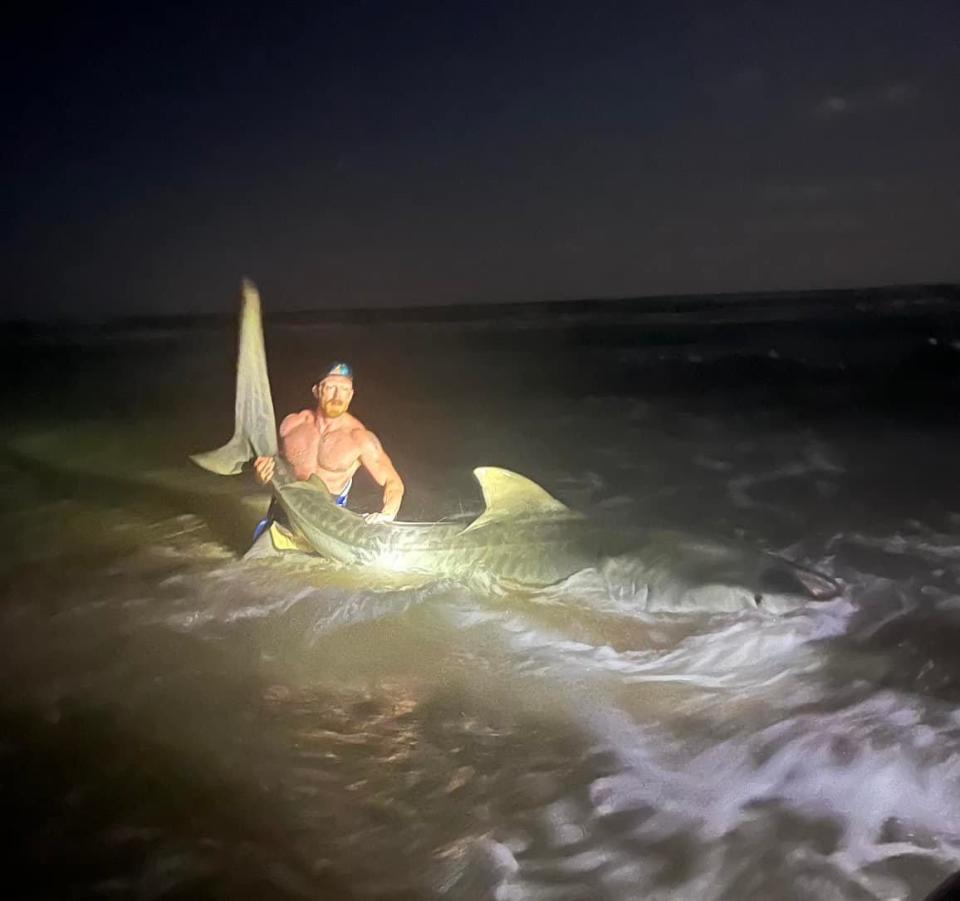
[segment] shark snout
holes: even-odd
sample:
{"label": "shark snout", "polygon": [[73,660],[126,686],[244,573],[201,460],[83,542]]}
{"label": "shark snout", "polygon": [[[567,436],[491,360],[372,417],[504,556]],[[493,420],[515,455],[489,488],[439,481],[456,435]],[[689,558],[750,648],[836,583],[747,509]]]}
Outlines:
{"label": "shark snout", "polygon": [[813,601],[826,601],[837,597],[842,589],[839,583],[827,576],[779,557],[769,555],[762,566],[756,588],[756,606],[781,607],[794,607]]}

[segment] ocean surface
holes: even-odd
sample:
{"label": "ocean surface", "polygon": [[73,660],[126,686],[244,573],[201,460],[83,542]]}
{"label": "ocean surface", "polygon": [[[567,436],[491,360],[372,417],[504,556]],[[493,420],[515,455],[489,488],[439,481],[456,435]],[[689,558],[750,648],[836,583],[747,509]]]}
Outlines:
{"label": "ocean surface", "polygon": [[[492,464],[525,473],[573,508],[622,525],[659,525],[781,552],[842,580],[843,596],[793,614],[651,615],[629,591],[604,596],[573,584],[532,597],[480,596],[449,580],[391,580],[304,559],[241,560],[269,497],[250,476],[222,479],[191,466],[186,454],[223,444],[232,431],[235,325],[227,296],[222,317],[3,326],[0,451],[0,792],[4,816],[4,883],[17,897],[131,899],[464,899],[470,901],[919,899],[960,865],[960,288],[934,287],[867,291],[273,316],[264,294],[268,360],[279,414],[310,405],[309,386],[327,361],[347,358],[358,372],[353,412],[378,434],[407,483],[402,519],[470,518],[483,508],[471,469]],[[362,512],[379,508],[376,485],[358,476],[350,506]]]}

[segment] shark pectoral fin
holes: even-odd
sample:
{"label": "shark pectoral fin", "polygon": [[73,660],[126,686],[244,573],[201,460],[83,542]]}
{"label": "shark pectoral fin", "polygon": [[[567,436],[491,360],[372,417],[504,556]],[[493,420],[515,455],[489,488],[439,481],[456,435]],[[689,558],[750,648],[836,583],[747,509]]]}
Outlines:
{"label": "shark pectoral fin", "polygon": [[486,507],[484,513],[463,531],[469,531],[501,519],[537,516],[577,516],[571,510],[530,479],[511,471],[495,467],[480,467],[474,470],[474,475],[480,484]]}
{"label": "shark pectoral fin", "polygon": [[241,473],[243,464],[252,457],[250,442],[244,435],[237,434],[225,445],[217,449],[190,455],[189,459],[203,468],[220,475],[235,475]]}

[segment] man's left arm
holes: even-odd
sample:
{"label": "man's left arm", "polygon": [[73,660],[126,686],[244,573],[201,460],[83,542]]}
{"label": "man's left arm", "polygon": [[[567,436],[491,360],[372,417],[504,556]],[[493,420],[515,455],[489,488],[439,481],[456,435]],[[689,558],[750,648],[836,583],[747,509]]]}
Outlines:
{"label": "man's left arm", "polygon": [[404,485],[390,458],[384,450],[376,436],[371,432],[365,431],[361,444],[360,461],[376,482],[384,488],[381,516],[386,519],[393,520],[399,511],[404,492]]}

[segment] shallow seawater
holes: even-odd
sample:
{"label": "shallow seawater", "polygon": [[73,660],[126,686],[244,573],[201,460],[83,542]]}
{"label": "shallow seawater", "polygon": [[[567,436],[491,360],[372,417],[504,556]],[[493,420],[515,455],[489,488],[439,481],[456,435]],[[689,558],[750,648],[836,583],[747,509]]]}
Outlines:
{"label": "shallow seawater", "polygon": [[[352,359],[358,371],[355,411],[380,436],[407,481],[406,518],[470,517],[482,508],[470,469],[497,464],[526,473],[573,507],[625,526],[660,525],[785,553],[844,582],[842,597],[781,617],[762,612],[673,616],[648,614],[628,590],[609,595],[585,578],[533,596],[483,595],[448,580],[387,579],[302,558],[240,559],[267,498],[248,476],[224,480],[190,467],[185,454],[220,444],[231,430],[233,333],[228,327],[86,333],[18,341],[19,367],[5,394],[0,612],[0,774],[8,828],[4,846],[9,882],[27,886],[24,897],[156,898],[615,899],[919,899],[960,862],[960,490],[953,466],[959,437],[950,320],[915,317],[879,330],[854,318],[825,338],[816,322],[714,331],[672,320],[669,341],[650,323],[542,320],[486,323],[272,324],[267,310],[267,342],[278,411],[304,407],[311,378],[329,357]],[[358,478],[353,507],[375,509],[376,486]]]}

